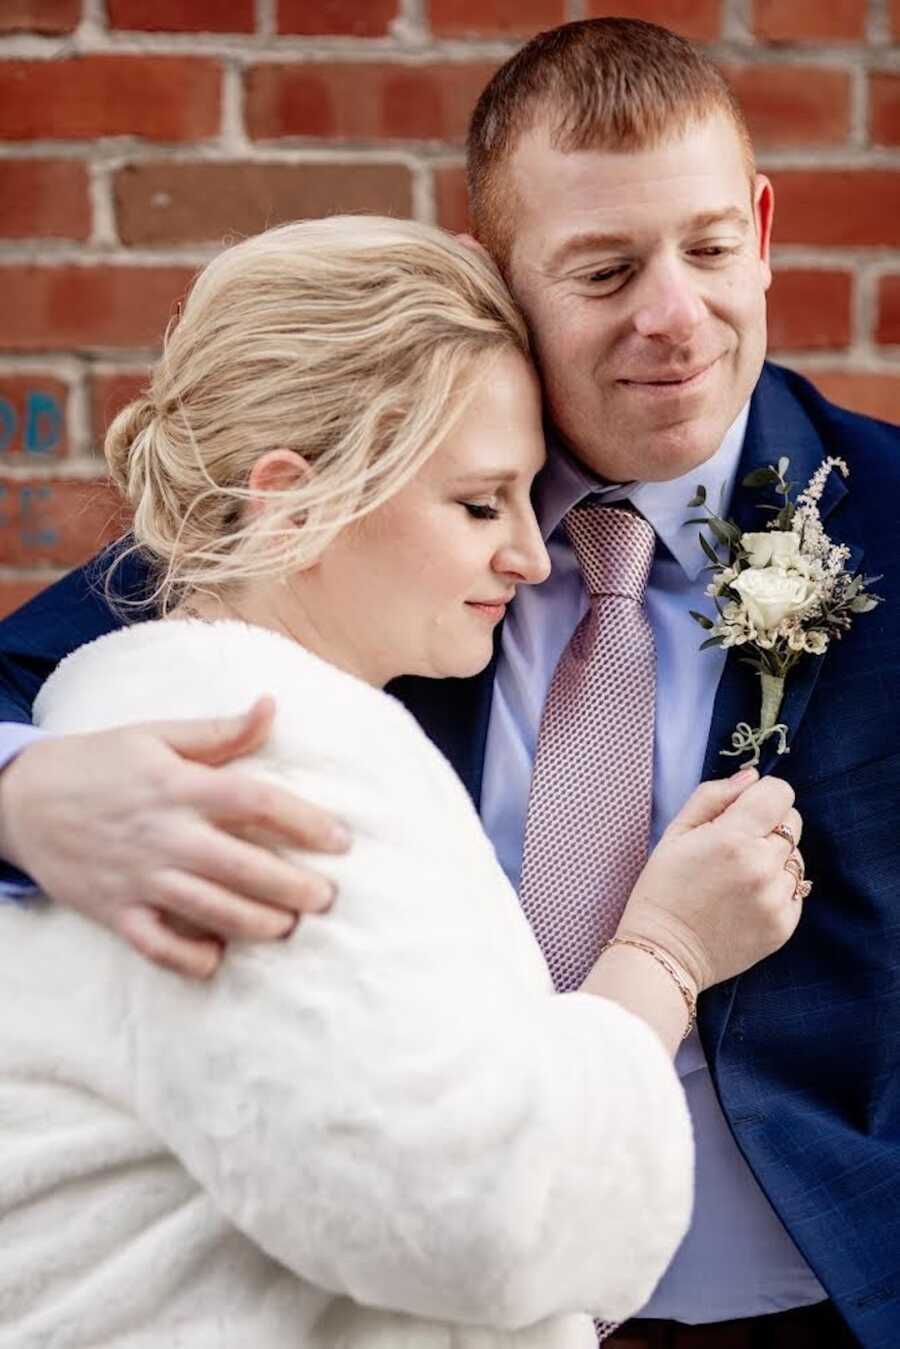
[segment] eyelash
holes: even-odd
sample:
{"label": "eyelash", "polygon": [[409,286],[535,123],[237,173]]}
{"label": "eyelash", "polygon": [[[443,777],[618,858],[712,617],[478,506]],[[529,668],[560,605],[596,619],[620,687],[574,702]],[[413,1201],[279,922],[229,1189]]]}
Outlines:
{"label": "eyelash", "polygon": [[480,520],[496,520],[499,516],[499,510],[495,507],[485,504],[466,502],[459,502],[472,518]]}
{"label": "eyelash", "polygon": [[[628,269],[624,266],[605,269],[589,274],[586,278],[588,282],[603,285],[616,282],[623,284],[628,278]],[[727,245],[713,245],[692,250],[693,255],[713,261],[731,254],[735,250]]]}

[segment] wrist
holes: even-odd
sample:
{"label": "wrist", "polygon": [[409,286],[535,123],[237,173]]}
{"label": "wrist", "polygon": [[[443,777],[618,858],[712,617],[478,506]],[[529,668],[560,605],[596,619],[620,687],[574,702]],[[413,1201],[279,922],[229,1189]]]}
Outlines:
{"label": "wrist", "polygon": [[704,945],[699,941],[693,928],[675,915],[663,909],[654,907],[631,913],[625,913],[614,935],[644,941],[654,946],[677,966],[698,995],[717,981]]}
{"label": "wrist", "polygon": [[644,937],[619,931],[615,936],[605,943],[600,952],[601,957],[612,948],[619,947],[631,948],[644,954],[666,973],[674,985],[683,1001],[687,1018],[685,1028],[681,1038],[686,1039],[696,1024],[698,995],[700,990],[690,971],[669,952],[656,941],[651,941]]}

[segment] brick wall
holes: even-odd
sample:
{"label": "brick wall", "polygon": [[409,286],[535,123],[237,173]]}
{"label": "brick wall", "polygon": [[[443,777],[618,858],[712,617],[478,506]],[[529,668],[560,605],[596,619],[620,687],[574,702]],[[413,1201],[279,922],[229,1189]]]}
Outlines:
{"label": "brick wall", "polygon": [[813,376],[825,392],[848,406],[900,420],[900,0],[592,0],[0,0],[0,612],[89,554],[119,526],[115,500],[104,487],[98,450],[108,418],[137,387],[166,320],[190,276],[225,240],[294,217],[363,209],[413,215],[457,228],[465,221],[461,142],[471,103],[490,72],[530,33],[565,20],[611,12],[655,19],[705,43],[731,76],[746,107],[764,166],[776,182],[776,279],[771,296],[772,354]]}

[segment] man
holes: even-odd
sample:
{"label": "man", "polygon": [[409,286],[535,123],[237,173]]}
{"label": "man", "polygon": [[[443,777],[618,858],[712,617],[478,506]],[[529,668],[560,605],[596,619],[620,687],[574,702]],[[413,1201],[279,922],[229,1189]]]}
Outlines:
{"label": "man", "polygon": [[[551,424],[551,458],[536,502],[555,568],[549,582],[515,601],[494,666],[483,678],[442,687],[409,680],[398,690],[465,779],[510,878],[520,880],[533,760],[541,757],[541,710],[555,670],[590,601],[563,519],[586,495],[636,511],[653,526],[657,542],[645,604],[656,646],[651,836],[656,838],[698,780],[733,768],[720,754],[734,725],[758,711],[758,681],[721,650],[700,653],[690,609],[709,609],[696,530],[683,524],[688,499],[700,483],[747,529],[763,528],[754,493],[740,485],[748,471],[787,455],[792,479],[802,486],[828,454],[842,455],[852,470],[847,488],[832,479],[821,504],[828,532],[887,578],[880,588],[890,600],[899,561],[890,499],[900,480],[900,435],[887,426],[832,408],[802,379],[763,364],[773,192],[755,169],[743,119],[714,69],[684,41],[652,25],[616,19],[570,24],[533,40],[495,75],[477,107],[468,144],[474,228],[503,270],[531,325]],[[700,1039],[688,1040],[679,1061],[697,1136],[697,1202],[692,1230],[640,1320],[620,1332],[622,1345],[891,1347],[900,1342],[900,1100],[897,951],[900,852],[894,823],[900,738],[891,695],[900,665],[897,608],[887,603],[821,658],[808,657],[789,683],[783,711],[792,752],[777,768],[794,783],[806,822],[804,849],[816,887],[796,937],[776,957],[704,997]],[[313,875],[265,877],[259,852],[244,840],[230,860],[218,826],[242,836],[249,824],[321,846],[326,823],[281,799],[256,799],[238,774],[205,773],[201,764],[227,761],[266,734],[265,708],[228,727],[161,727],[27,746],[0,777],[0,838],[4,852],[53,895],[98,914],[161,959],[210,968],[216,952],[195,930],[258,931],[269,879],[282,909],[303,909],[312,899]],[[67,650],[115,622],[80,573],[34,601],[5,625],[2,640],[7,717],[24,721],[39,680]],[[213,876],[222,893],[218,915],[191,904],[193,874]],[[196,925],[176,933],[154,913],[162,905]],[[266,916],[271,933],[291,921],[273,907]],[[629,776],[628,752],[603,777]]]}

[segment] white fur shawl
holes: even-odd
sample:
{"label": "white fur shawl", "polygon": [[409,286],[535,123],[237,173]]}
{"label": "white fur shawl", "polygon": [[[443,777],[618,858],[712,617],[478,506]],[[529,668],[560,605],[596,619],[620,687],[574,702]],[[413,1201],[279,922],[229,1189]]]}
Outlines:
{"label": "white fur shawl", "polygon": [[244,765],[340,813],[355,834],[350,854],[316,861],[340,886],[332,912],[303,920],[291,940],[264,946],[233,945],[216,979],[196,985],[148,965],[103,930],[52,904],[0,911],[4,1010],[0,1042],[0,1348],[8,1349],[475,1349],[589,1349],[595,1342],[587,1312],[623,1320],[644,1303],[688,1227],[693,1149],[687,1110],[675,1071],[649,1027],[617,1006],[586,994],[553,995],[542,959],[457,776],[399,704],[272,633],[238,623],[145,623],[100,639],[66,659],[39,695],[36,719],[50,732],[86,731],[139,720],[236,712],[262,692],[274,693],[279,709],[271,742]]}

